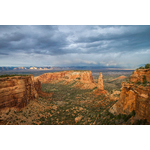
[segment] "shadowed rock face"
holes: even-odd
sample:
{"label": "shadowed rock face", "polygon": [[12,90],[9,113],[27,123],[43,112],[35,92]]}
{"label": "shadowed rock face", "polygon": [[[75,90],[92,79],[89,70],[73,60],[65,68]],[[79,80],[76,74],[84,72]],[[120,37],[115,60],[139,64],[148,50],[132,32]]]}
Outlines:
{"label": "shadowed rock face", "polygon": [[32,75],[28,76],[17,76],[6,78],[8,77],[2,78],[0,78],[0,109],[6,108],[7,107],[11,108],[12,107],[21,108],[25,106],[29,103],[30,100],[34,100],[34,99],[38,98],[38,92],[41,87],[41,83],[37,80],[36,79],[35,83]]}
{"label": "shadowed rock face", "polygon": [[103,79],[102,72],[101,72],[99,77],[98,82],[97,88],[100,90],[104,90]]}
{"label": "shadowed rock face", "polygon": [[[114,114],[118,115],[120,113],[124,113],[128,114],[134,110],[142,119],[147,119],[147,120],[150,124],[150,86],[145,86],[145,87],[141,85],[134,84],[123,82],[122,83],[122,90],[120,96],[119,101],[112,106],[109,111]],[[136,82],[137,80],[142,82],[143,78],[142,78],[144,74],[147,78],[145,79],[149,79],[150,72],[148,71],[147,70],[149,69],[140,69],[144,71],[140,72],[134,71],[136,72],[132,75],[131,76],[130,81],[132,82]],[[142,73],[145,72],[145,74]],[[135,77],[136,74],[136,79]],[[147,73],[149,72],[149,74]]]}
{"label": "shadowed rock face", "polygon": [[143,78],[145,75],[147,82],[150,82],[150,69],[137,69],[139,70],[135,70],[134,72],[130,77],[130,82],[132,82],[136,83],[138,81],[143,82]]}
{"label": "shadowed rock face", "polygon": [[38,78],[34,78],[34,87],[38,94],[41,92],[41,83]]}

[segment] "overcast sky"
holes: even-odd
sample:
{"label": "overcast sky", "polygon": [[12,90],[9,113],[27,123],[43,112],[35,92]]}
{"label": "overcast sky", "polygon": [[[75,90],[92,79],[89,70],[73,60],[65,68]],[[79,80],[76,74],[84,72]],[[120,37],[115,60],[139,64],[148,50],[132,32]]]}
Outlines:
{"label": "overcast sky", "polygon": [[87,66],[120,67],[134,69],[137,67],[150,62],[150,26],[98,26],[33,26],[4,26],[0,25],[0,66]]}

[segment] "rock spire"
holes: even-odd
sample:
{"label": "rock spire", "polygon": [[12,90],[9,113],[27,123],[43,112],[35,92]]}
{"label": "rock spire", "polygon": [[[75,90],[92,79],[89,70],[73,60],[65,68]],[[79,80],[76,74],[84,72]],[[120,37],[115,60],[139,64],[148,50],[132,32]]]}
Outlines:
{"label": "rock spire", "polygon": [[104,90],[103,80],[103,76],[101,71],[98,81],[97,89],[98,88],[100,90]]}

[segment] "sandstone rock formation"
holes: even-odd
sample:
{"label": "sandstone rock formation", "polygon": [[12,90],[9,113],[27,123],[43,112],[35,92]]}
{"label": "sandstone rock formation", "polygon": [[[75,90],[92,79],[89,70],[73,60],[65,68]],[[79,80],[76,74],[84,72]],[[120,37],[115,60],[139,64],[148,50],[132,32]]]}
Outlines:
{"label": "sandstone rock formation", "polygon": [[118,91],[113,90],[113,93],[109,95],[109,99],[112,101],[120,100],[119,99],[119,97],[118,96],[116,97],[115,95],[120,95],[120,93],[122,92]]}
{"label": "sandstone rock formation", "polygon": [[69,78],[70,80],[75,79],[79,78],[78,79],[82,82],[87,83],[95,83],[93,78],[92,73],[91,71],[81,71],[83,72],[78,71],[77,72],[73,72],[69,74]]}
{"label": "sandstone rock formation", "polygon": [[52,81],[61,79],[63,77],[71,71],[63,71],[61,72],[48,73],[44,73],[44,74],[37,77],[35,78],[38,78],[41,83],[50,83]]}
{"label": "sandstone rock formation", "polygon": [[103,91],[104,90],[103,79],[102,73],[101,71],[98,81],[97,89],[98,87],[98,89]]}
{"label": "sandstone rock formation", "polygon": [[111,81],[117,80],[120,79],[124,79],[128,77],[125,76],[119,76],[119,77],[112,80]]}
{"label": "sandstone rock formation", "polygon": [[66,82],[66,84],[73,81],[77,81],[78,82],[74,85],[77,87],[87,89],[91,89],[95,87],[96,87],[96,83],[95,83],[93,78],[92,73],[91,71],[63,71],[59,72],[51,73],[46,73],[35,78],[38,78],[41,83],[46,83],[57,82],[62,81],[62,80]]}
{"label": "sandstone rock formation", "polygon": [[102,94],[106,96],[108,96],[108,92],[104,90],[103,79],[102,73],[101,71],[99,78],[98,77],[98,82],[96,86],[97,86],[97,89],[93,91],[94,96],[95,95],[99,95]]}
{"label": "sandstone rock formation", "polygon": [[41,83],[38,78],[35,78],[34,76],[34,87],[38,94],[39,93],[41,92]]}
{"label": "sandstone rock formation", "polygon": [[139,70],[135,70],[134,72],[130,77],[130,82],[132,82],[136,83],[138,81],[143,82],[143,78],[145,75],[147,82],[150,82],[150,69],[137,69]]}
{"label": "sandstone rock formation", "polygon": [[[150,87],[149,85],[145,86],[131,83],[122,82],[122,89],[118,102],[117,102],[111,107],[109,111],[114,114],[118,115],[119,113],[123,113],[128,114],[134,110],[142,119],[147,119],[147,120],[150,124]],[[140,69],[144,71],[138,71],[136,70],[133,75],[132,74],[130,80],[131,82],[142,81],[143,79],[143,75],[144,75],[148,78],[145,78],[149,81],[150,72],[149,71],[148,69]],[[145,72],[145,74],[142,73]],[[149,72],[149,74],[147,73]]]}
{"label": "sandstone rock formation", "polygon": [[34,83],[34,79],[32,75],[28,75],[30,76],[20,76],[8,77],[0,78],[0,109],[7,108],[7,107],[10,108],[12,107],[21,108],[25,106],[29,103],[30,100],[34,100],[34,99],[38,98],[38,91],[40,91],[41,85],[41,84],[38,80],[38,78]]}

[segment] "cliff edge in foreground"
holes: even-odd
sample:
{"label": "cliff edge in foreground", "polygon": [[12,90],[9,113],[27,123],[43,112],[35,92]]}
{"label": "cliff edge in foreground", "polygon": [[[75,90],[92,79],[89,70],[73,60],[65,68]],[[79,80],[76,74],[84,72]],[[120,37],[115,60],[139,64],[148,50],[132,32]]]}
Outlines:
{"label": "cliff edge in foreground", "polygon": [[20,76],[6,77],[0,78],[0,109],[7,108],[7,107],[10,108],[12,107],[21,108],[25,107],[29,102],[30,100],[34,100],[34,99],[38,98],[38,92],[39,92],[41,88],[41,83],[36,79],[35,81],[32,75],[28,75],[30,76]]}
{"label": "cliff edge in foreground", "polygon": [[150,69],[141,69],[134,71],[133,75],[131,75],[129,82],[130,83],[122,82],[122,89],[119,100],[111,107],[109,111],[114,114],[116,115],[121,114],[128,114],[134,110],[142,119],[147,119],[147,120],[150,124],[150,82]]}

